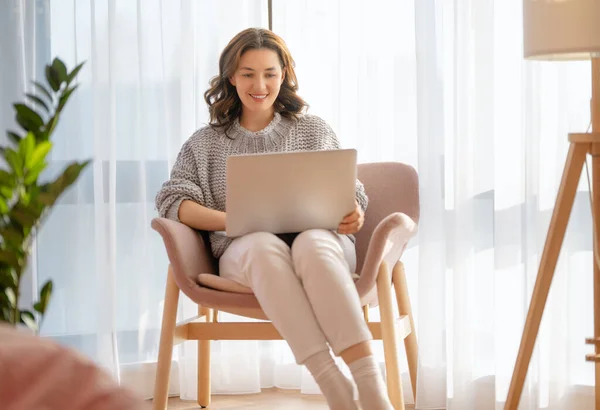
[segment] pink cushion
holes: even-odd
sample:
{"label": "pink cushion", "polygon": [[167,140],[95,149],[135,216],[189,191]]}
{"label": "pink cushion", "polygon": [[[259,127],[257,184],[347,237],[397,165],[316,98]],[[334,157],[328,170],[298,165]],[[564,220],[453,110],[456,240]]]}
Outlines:
{"label": "pink cushion", "polygon": [[[202,286],[208,288],[220,291],[241,294],[253,294],[252,289],[236,282],[230,279],[225,278],[212,274],[203,273],[198,275],[197,279],[197,283]],[[352,277],[355,282],[359,279],[359,275],[355,274],[352,274]]]}
{"label": "pink cushion", "polygon": [[0,323],[0,409],[8,410],[141,410],[149,408],[145,402],[130,391],[117,385],[111,376],[104,372],[91,361],[74,351],[59,345],[48,339],[39,338],[25,331],[19,331]]}
{"label": "pink cushion", "polygon": [[198,275],[197,280],[198,284],[208,288],[222,291],[227,292],[243,294],[254,294],[251,288],[242,285],[232,280],[217,276],[219,275],[203,273]]}

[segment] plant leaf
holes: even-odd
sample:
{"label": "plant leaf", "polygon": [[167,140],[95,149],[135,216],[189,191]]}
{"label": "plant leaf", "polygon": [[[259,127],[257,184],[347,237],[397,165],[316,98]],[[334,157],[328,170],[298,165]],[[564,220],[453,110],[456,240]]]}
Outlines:
{"label": "plant leaf", "polygon": [[40,294],[40,300],[34,305],[34,309],[38,312],[43,315],[48,307],[50,299],[52,292],[53,285],[51,280],[48,280],[41,289]]}
{"label": "plant leaf", "polygon": [[19,154],[23,163],[27,169],[30,166],[26,165],[31,161],[31,157],[34,151],[36,142],[35,141],[35,137],[33,133],[29,132],[21,141],[19,145]]}
{"label": "plant leaf", "polygon": [[[0,317],[1,321],[8,322],[10,321],[10,310],[6,307],[2,307],[4,308],[0,308]],[[0,294],[0,301],[3,296],[4,295]]]}
{"label": "plant leaf", "polygon": [[[21,246],[23,242],[24,237],[22,231],[11,225],[8,225],[0,229],[0,236],[6,241],[12,244],[17,247]],[[5,260],[13,266],[19,266],[17,257],[13,254],[12,256],[4,254],[7,251],[0,251],[0,260]]]}
{"label": "plant leaf", "polygon": [[59,99],[59,103],[57,109],[59,111],[61,111],[68,100],[71,94],[75,91],[78,86],[79,85],[75,85],[74,87],[67,89],[64,93]]}
{"label": "plant leaf", "polygon": [[[11,312],[9,308],[8,307],[4,307],[0,309],[1,316],[0,317],[2,317],[2,321],[10,323],[11,321]],[[0,298],[4,297],[2,296],[4,295],[0,294]]]}
{"label": "plant leaf", "polygon": [[5,198],[1,197],[0,198],[0,215],[6,215],[9,211],[8,205]]}
{"label": "plant leaf", "polygon": [[31,202],[28,207],[29,209],[33,209],[33,212],[37,215],[41,215],[43,210],[46,207],[39,200],[40,186],[37,182],[33,182],[28,188],[31,198]]}
{"label": "plant leaf", "polygon": [[24,206],[20,204],[16,204],[13,208],[10,213],[10,217],[15,220],[25,228],[31,229],[35,224],[39,216],[28,207]]}
{"label": "plant leaf", "polygon": [[50,110],[48,106],[45,101],[42,100],[42,99],[35,95],[28,93],[25,95],[31,100],[36,103],[40,106],[44,108],[46,112],[50,112]]}
{"label": "plant leaf", "polygon": [[[36,130],[40,128],[45,123],[41,116],[36,112],[24,104],[13,104],[13,106],[17,112],[17,116],[19,116],[25,119],[32,124],[34,124]],[[26,130],[29,131],[34,131],[32,130]]]}
{"label": "plant leaf", "polygon": [[50,92],[45,86],[38,82],[34,82],[36,81],[32,82],[39,91],[47,98],[50,103],[52,103],[53,99],[53,98]]}
{"label": "plant leaf", "polygon": [[75,78],[85,63],[86,62],[83,62],[77,66],[68,74],[67,79],[67,85],[71,85],[70,84]]}
{"label": "plant leaf", "polygon": [[42,185],[39,197],[42,203],[49,206],[53,205],[60,195],[77,180],[81,172],[90,162],[89,160],[80,163],[76,162],[71,163],[67,168],[63,170],[62,174],[52,182]]}
{"label": "plant leaf", "polygon": [[16,288],[18,284],[18,278],[16,274],[15,270],[6,265],[4,266],[0,272],[0,289],[2,290],[1,294],[4,294],[3,288],[9,287]]}
{"label": "plant leaf", "polygon": [[43,135],[43,138],[40,138],[40,140],[47,141],[54,130],[58,122],[59,116],[57,111],[54,116],[49,119],[48,123],[45,128]]}
{"label": "plant leaf", "polygon": [[12,131],[7,131],[7,135],[10,140],[14,143],[18,145],[22,138],[16,133]]}
{"label": "plant leaf", "polygon": [[26,168],[31,168],[41,163],[43,163],[52,147],[52,143],[48,141],[42,141],[34,149],[32,154],[29,159],[26,163]]}
{"label": "plant leaf", "polygon": [[25,310],[21,311],[20,312],[20,319],[21,323],[26,325],[30,330],[36,331],[38,330],[38,326],[34,315],[32,312]]}
{"label": "plant leaf", "polygon": [[33,306],[34,310],[39,313],[41,313],[42,307],[42,306],[41,302],[36,302]]}
{"label": "plant leaf", "polygon": [[5,158],[12,169],[17,175],[19,177],[23,177],[23,163],[21,158],[19,154],[15,151],[9,148],[5,153]]}
{"label": "plant leaf", "polygon": [[66,67],[62,61],[58,58],[55,58],[52,63],[52,68],[56,74],[56,76],[60,84],[67,81],[67,71]]}
{"label": "plant leaf", "polygon": [[38,132],[40,128],[36,128],[36,124],[29,119],[19,114],[17,114],[15,118],[16,121],[24,130],[30,132],[28,131]]}
{"label": "plant leaf", "polygon": [[0,183],[1,185],[13,187],[14,186],[14,182],[15,180],[14,175],[4,170],[0,170]]}
{"label": "plant leaf", "polygon": [[12,307],[14,307],[16,303],[16,294],[13,288],[11,287],[7,287],[4,291],[4,292],[8,299],[9,303]]}
{"label": "plant leaf", "polygon": [[13,191],[13,187],[4,186],[0,186],[0,193],[4,198],[8,199],[12,199],[14,193]]}
{"label": "plant leaf", "polygon": [[41,173],[47,166],[47,162],[43,161],[39,162],[31,167],[26,174],[24,181],[25,185],[30,185],[37,181],[38,178]]}
{"label": "plant leaf", "polygon": [[58,74],[55,69],[51,66],[47,65],[45,70],[46,78],[46,79],[54,92],[56,92],[60,89],[60,85],[61,83]]}

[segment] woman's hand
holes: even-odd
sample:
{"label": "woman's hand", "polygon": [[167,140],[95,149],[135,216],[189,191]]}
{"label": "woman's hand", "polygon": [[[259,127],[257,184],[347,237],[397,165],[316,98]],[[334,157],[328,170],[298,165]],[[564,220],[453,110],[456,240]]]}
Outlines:
{"label": "woman's hand", "polygon": [[344,217],[344,218],[338,227],[337,233],[342,234],[354,234],[358,232],[362,227],[364,223],[364,213],[362,209],[356,201],[355,202],[356,206],[353,212]]}

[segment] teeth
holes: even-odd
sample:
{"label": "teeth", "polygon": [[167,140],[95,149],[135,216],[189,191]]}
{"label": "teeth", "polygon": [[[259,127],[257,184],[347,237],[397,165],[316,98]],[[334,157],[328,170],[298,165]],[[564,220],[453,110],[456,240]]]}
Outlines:
{"label": "teeth", "polygon": [[250,95],[254,98],[262,99],[266,98],[266,95],[252,95],[252,94]]}

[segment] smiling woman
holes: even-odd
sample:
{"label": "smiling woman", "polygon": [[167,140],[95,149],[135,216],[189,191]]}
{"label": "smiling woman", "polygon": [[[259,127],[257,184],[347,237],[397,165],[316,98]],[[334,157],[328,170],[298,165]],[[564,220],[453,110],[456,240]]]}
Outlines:
{"label": "smiling woman", "polygon": [[214,78],[205,96],[211,116],[211,124],[197,131],[184,145],[173,168],[171,177],[157,194],[156,204],[161,216],[175,220],[196,229],[209,231],[212,254],[219,259],[219,275],[252,289],[264,312],[290,346],[297,363],[305,366],[313,376],[332,410],[348,410],[357,409],[353,399],[353,386],[334,361],[333,354],[342,358],[350,368],[363,408],[374,410],[392,410],[379,367],[371,349],[372,336],[363,317],[360,299],[352,278],[356,265],[356,253],[353,235],[362,228],[368,201],[363,185],[356,181],[356,209],[340,220],[337,232],[323,229],[313,229],[281,235],[265,232],[255,232],[235,238],[224,236],[225,225],[226,164],[228,156],[261,153],[329,150],[342,148],[330,125],[317,116],[301,113],[306,105],[296,93],[298,88],[291,56],[283,40],[272,32],[264,29],[248,29],[235,36],[225,48],[220,58],[219,75]]}
{"label": "smiling woman", "polygon": [[[419,340],[418,409],[489,410],[501,408],[506,397],[541,252],[567,151],[566,133],[585,130],[589,122],[590,80],[588,63],[541,64],[522,61],[522,1],[516,1],[273,0],[273,29],[292,50],[302,98],[319,117],[307,116],[297,124],[303,135],[332,128],[339,135],[341,146],[358,149],[358,162],[401,161],[418,169],[423,206],[419,234],[404,258]],[[149,226],[155,211],[154,195],[166,179],[180,149],[191,134],[210,120],[204,94],[212,77],[219,72],[219,55],[237,33],[249,27],[268,27],[267,0],[95,0],[0,0],[0,129],[16,128],[11,104],[34,90],[28,80],[44,78],[44,63],[57,54],[68,65],[89,61],[78,77],[78,89],[59,124],[47,175],[52,178],[70,161],[93,157],[95,162],[55,208],[40,231],[22,300],[32,304],[41,284],[52,278],[56,289],[40,334],[76,348],[146,396],[151,398],[168,259],[161,239]],[[594,367],[584,360],[590,351],[583,341],[593,333],[593,321],[586,314],[594,304],[590,283],[593,266],[589,189],[584,182],[578,191],[548,305],[552,314],[545,315],[528,388],[522,399],[523,410],[593,408]],[[284,342],[217,341],[212,351],[214,394],[256,393],[263,387],[300,388],[303,393],[319,393],[314,381],[294,361]],[[282,59],[282,83],[270,132],[252,133],[234,121],[227,132],[259,147],[283,141],[276,134],[285,124],[294,104],[287,84],[298,85],[289,63]],[[197,344],[189,343],[174,351],[172,392],[188,400],[196,399]],[[227,80],[235,74],[241,54],[231,53],[221,67],[231,67],[213,96],[221,95],[225,102],[217,112],[225,113],[237,91]],[[197,306],[182,300],[185,317],[197,313]],[[410,385],[403,386],[407,403],[412,402]],[[408,368],[402,359],[403,380],[408,381]],[[239,320],[223,313],[218,320]],[[206,200],[214,201],[213,192],[206,191]],[[227,119],[233,120],[239,112],[233,109]],[[383,347],[375,345],[382,361]]]}

